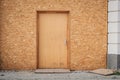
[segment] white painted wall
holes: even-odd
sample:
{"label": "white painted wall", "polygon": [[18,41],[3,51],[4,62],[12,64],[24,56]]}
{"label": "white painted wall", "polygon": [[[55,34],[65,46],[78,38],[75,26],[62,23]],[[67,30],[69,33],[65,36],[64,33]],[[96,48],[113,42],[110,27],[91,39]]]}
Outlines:
{"label": "white painted wall", "polygon": [[108,0],[108,54],[120,54],[120,0]]}

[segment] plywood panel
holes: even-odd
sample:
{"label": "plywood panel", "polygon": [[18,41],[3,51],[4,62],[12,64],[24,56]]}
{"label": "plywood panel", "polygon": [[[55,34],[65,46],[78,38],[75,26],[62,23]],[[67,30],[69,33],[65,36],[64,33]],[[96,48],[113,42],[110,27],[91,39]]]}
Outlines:
{"label": "plywood panel", "polygon": [[39,26],[39,68],[67,68],[67,51],[66,38],[67,40],[66,36],[67,32],[66,33],[67,29],[67,13],[62,13],[50,12],[46,12],[44,13],[39,13],[39,24],[38,22]]}
{"label": "plywood panel", "polygon": [[1,69],[36,69],[37,63],[36,64],[37,58],[37,49],[37,44],[36,40],[37,36],[36,34],[37,32],[36,28],[37,26],[36,21],[37,23],[36,11],[70,11],[69,15],[70,41],[70,46],[69,50],[70,56],[70,69],[75,70],[86,70],[101,68],[106,68],[106,64],[107,46],[107,4],[108,0],[0,0],[0,41]]}

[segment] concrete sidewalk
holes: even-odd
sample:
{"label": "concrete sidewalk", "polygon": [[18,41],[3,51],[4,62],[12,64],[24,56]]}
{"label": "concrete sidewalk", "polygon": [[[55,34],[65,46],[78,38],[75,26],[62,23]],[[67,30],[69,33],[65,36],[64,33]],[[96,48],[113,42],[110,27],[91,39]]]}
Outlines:
{"label": "concrete sidewalk", "polygon": [[51,73],[47,74],[37,74],[33,72],[35,71],[0,71],[0,80],[120,80],[120,76],[116,75],[103,76],[101,75],[90,73],[86,71],[74,71],[67,73],[55,73],[49,74]]}

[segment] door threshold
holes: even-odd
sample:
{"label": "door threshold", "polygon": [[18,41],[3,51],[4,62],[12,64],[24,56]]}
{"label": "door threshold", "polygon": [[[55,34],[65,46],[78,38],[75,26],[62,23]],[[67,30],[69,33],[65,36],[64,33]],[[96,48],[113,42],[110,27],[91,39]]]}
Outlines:
{"label": "door threshold", "polygon": [[37,69],[36,68],[35,73],[69,73],[71,71],[68,69]]}

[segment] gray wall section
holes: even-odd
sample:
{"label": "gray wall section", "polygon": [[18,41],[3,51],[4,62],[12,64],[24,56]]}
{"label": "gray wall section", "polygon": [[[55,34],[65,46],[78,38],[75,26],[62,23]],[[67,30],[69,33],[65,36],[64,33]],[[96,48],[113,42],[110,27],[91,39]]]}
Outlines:
{"label": "gray wall section", "polygon": [[107,59],[107,68],[112,69],[120,69],[120,54],[108,54]]}
{"label": "gray wall section", "polygon": [[118,55],[117,56],[117,69],[120,69],[120,54]]}
{"label": "gray wall section", "polygon": [[107,59],[107,68],[112,69],[117,69],[117,54],[108,54]]}

